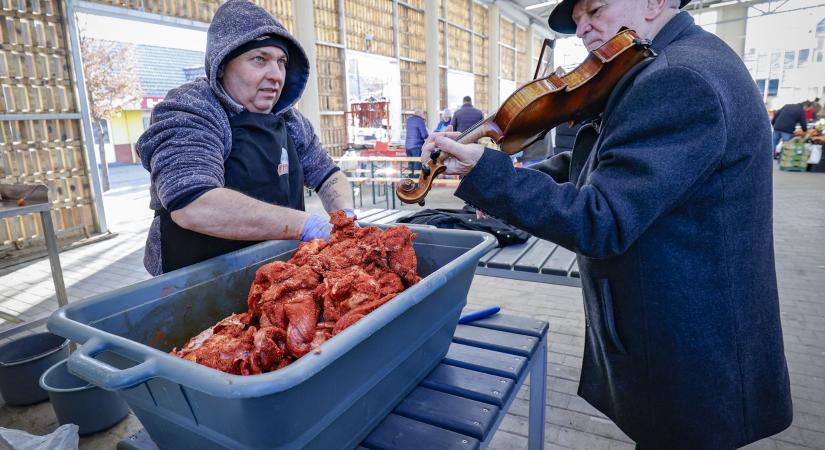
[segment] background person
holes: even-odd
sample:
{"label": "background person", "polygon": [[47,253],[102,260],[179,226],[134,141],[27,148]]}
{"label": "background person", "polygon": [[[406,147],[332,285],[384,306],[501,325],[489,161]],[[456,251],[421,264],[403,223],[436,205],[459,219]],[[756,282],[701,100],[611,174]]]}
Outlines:
{"label": "background person", "polygon": [[[785,105],[776,112],[771,122],[773,127],[772,140],[772,148],[774,152],[780,140],[786,142],[792,138],[796,125],[799,124],[804,132],[807,130],[807,121],[805,117],[805,108],[804,103],[795,103]],[[775,157],[780,157],[777,151]]]}
{"label": "background person", "polygon": [[[416,109],[412,115],[407,118],[406,126],[405,152],[408,157],[417,157],[421,155],[421,149],[425,141],[429,135],[424,116],[424,112],[420,109]],[[413,171],[421,169],[421,164],[417,162],[410,162],[409,169]]]}
{"label": "background person", "polygon": [[459,132],[464,132],[483,119],[483,115],[481,111],[473,106],[471,99],[468,95],[463,98],[463,104],[453,115],[453,130]]}
{"label": "background person", "polygon": [[440,120],[436,127],[434,131],[440,132],[445,131],[452,131],[452,128],[448,129],[451,126],[452,112],[449,108],[445,108],[440,115]]}

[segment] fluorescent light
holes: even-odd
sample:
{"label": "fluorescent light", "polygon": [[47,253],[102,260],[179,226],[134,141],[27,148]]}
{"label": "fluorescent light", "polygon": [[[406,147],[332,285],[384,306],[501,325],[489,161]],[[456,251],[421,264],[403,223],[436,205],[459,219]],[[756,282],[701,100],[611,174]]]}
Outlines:
{"label": "fluorescent light", "polygon": [[530,10],[539,8],[552,5],[558,2],[558,0],[553,0],[549,1],[546,1],[531,5],[525,7],[526,10]]}

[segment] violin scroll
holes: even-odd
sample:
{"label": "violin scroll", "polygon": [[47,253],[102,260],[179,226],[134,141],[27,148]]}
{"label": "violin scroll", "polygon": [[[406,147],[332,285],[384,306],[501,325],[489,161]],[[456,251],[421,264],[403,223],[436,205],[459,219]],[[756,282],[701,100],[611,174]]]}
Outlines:
{"label": "violin scroll", "polygon": [[401,201],[408,204],[417,203],[423,207],[425,203],[424,198],[430,190],[436,177],[446,170],[446,166],[444,163],[445,156],[439,149],[431,154],[431,158],[422,168],[420,172],[418,182],[411,179],[406,179],[402,180],[396,190],[396,194]]}

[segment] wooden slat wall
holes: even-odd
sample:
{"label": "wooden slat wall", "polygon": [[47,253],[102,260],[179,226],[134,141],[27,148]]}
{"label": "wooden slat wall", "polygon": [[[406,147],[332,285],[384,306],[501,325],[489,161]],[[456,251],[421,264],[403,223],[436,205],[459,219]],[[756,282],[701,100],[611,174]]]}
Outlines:
{"label": "wooden slat wall", "polygon": [[475,76],[474,97],[473,101],[475,106],[487,114],[488,102],[489,81],[488,76],[488,42],[487,33],[489,16],[487,7],[478,3],[473,2],[473,21],[472,28],[474,32],[473,36],[474,54],[474,70]]}
{"label": "wooden slat wall", "polygon": [[426,110],[426,65],[423,63],[418,63],[402,60],[400,69],[401,81],[401,95],[402,107],[404,114],[403,120],[406,120],[410,112],[416,109]]}
{"label": "wooden slat wall", "polygon": [[338,3],[338,0],[314,0],[316,36],[317,41],[321,42],[341,44]]}
{"label": "wooden slat wall", "polygon": [[426,58],[426,42],[424,16],[425,12],[402,5],[399,5],[399,57],[403,58],[407,58],[423,62]]}
{"label": "wooden slat wall", "polygon": [[518,85],[522,85],[531,80],[532,74],[528,75],[529,69],[530,55],[527,54],[528,31],[520,26],[517,26],[515,36],[516,58],[516,73],[515,75]]}
{"label": "wooden slat wall", "polygon": [[453,24],[466,28],[470,28],[470,18],[469,11],[471,2],[468,0],[447,0],[447,20]]}
{"label": "wooden slat wall", "polygon": [[345,3],[346,13],[347,47],[350,49],[374,54],[392,57],[396,56],[393,35],[393,2],[389,0],[347,0]]}
{"label": "wooden slat wall", "polygon": [[449,31],[448,40],[450,47],[449,56],[450,60],[448,64],[450,68],[467,72],[472,72],[471,61],[471,33],[455,26],[449,25]]}
{"label": "wooden slat wall", "polygon": [[[70,61],[62,4],[59,0],[5,0],[0,3],[0,88],[2,95],[0,114],[42,114],[79,113],[79,108],[74,93],[73,74],[69,71]],[[79,119],[28,120],[0,121],[0,183],[44,183],[49,187],[53,220],[58,237],[70,240],[89,235],[95,226],[90,185]],[[45,245],[40,220],[32,214],[3,220],[0,224],[0,257],[9,257],[14,250]]]}
{"label": "wooden slat wall", "polygon": [[318,79],[319,97],[319,106],[321,113],[321,129],[317,130],[322,143],[332,156],[341,156],[348,146],[345,111],[347,110],[344,78],[345,74],[345,61],[344,50],[336,45],[342,44],[338,4],[338,0],[314,0],[316,36],[316,67]]}
{"label": "wooden slat wall", "polygon": [[500,37],[499,42],[501,67],[500,72],[501,79],[511,80],[515,80],[515,53],[513,49],[515,45],[514,36],[515,25],[509,20],[502,16],[500,23]]}
{"label": "wooden slat wall", "polygon": [[273,15],[288,31],[293,32],[294,30],[294,21],[293,4],[292,0],[252,0],[257,4],[265,9]]}
{"label": "wooden slat wall", "polygon": [[[441,4],[439,22],[439,40],[440,64],[446,66],[448,70],[457,70],[475,74],[473,100],[474,105],[486,113],[488,98],[488,65],[487,33],[489,14],[487,6],[471,0],[443,0]],[[446,73],[442,71],[440,102],[442,108],[447,106]]]}
{"label": "wooden slat wall", "polygon": [[89,0],[95,3],[105,4],[152,13],[182,18],[205,22],[209,22],[220,4],[220,0]]}
{"label": "wooden slat wall", "polygon": [[399,45],[400,73],[401,93],[402,123],[406,123],[406,120],[412,112],[417,109],[426,110],[426,50],[425,19],[423,9],[423,0],[418,0],[414,2],[408,2],[409,6],[403,3],[398,3]]}

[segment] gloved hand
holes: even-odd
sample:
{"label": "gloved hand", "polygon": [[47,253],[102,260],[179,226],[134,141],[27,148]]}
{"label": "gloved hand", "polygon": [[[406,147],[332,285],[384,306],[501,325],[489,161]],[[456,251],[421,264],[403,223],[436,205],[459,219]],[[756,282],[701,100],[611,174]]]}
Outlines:
{"label": "gloved hand", "polygon": [[[355,213],[353,209],[349,208],[345,208],[341,210],[346,214],[347,218],[351,218],[355,217]],[[353,226],[357,227],[355,228],[360,228],[360,226],[357,221],[353,222]]]}
{"label": "gloved hand", "polygon": [[315,239],[321,239],[328,240],[332,229],[332,224],[326,219],[320,216],[313,214],[311,214],[305,223],[301,238],[302,241],[309,241]]}

